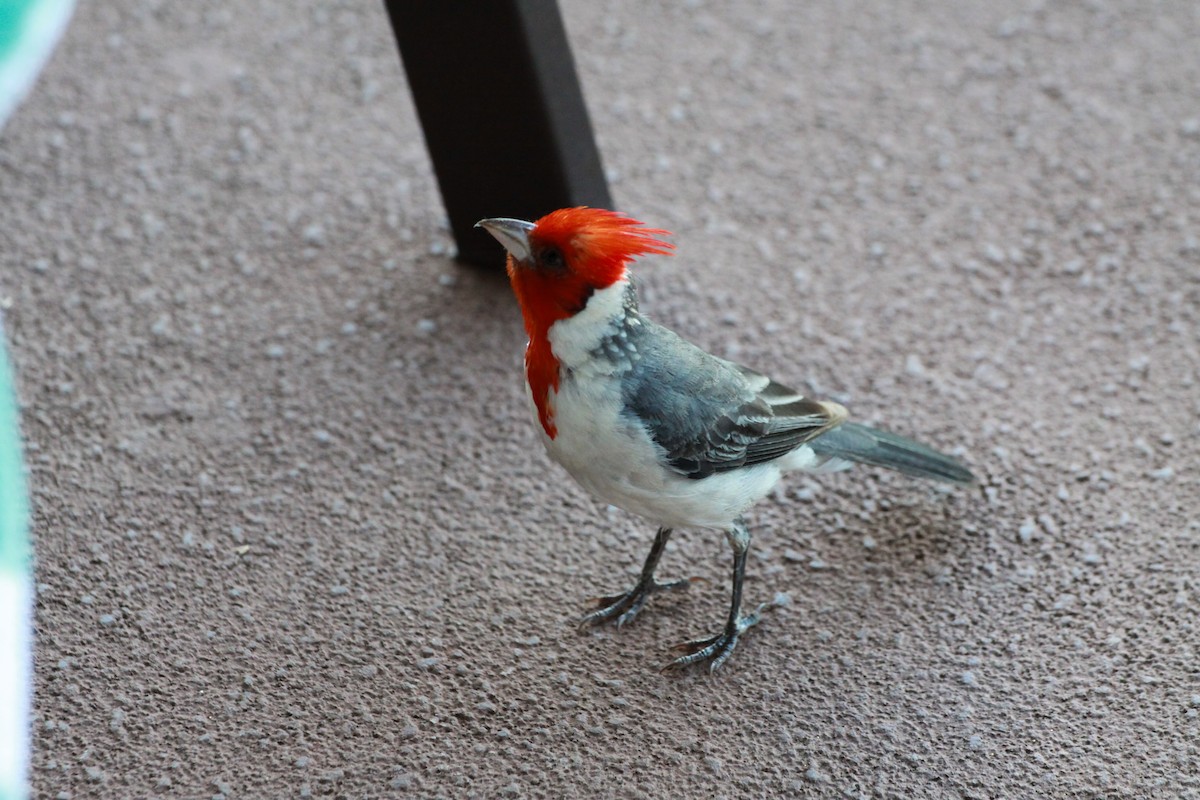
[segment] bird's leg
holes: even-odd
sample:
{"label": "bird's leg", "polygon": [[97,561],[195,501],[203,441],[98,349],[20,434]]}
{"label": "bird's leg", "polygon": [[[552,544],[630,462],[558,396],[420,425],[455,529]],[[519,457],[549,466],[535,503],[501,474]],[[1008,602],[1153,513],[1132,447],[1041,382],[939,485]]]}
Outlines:
{"label": "bird's leg", "polygon": [[580,623],[580,629],[615,620],[615,624],[619,627],[633,620],[651,594],[664,590],[686,589],[696,579],[684,579],[663,583],[654,580],[654,572],[672,532],[672,528],[660,527],[657,533],[651,549],[644,563],[640,578],[635,586],[628,592],[596,599],[597,608],[583,617]]}
{"label": "bird's leg", "polygon": [[708,661],[710,673],[720,667],[733,651],[741,634],[760,621],[761,613],[772,604],[762,603],[750,615],[739,616],[742,595],[745,566],[751,536],[744,521],[740,516],[726,535],[734,552],[734,564],[732,580],[732,599],[728,618],[724,630],[719,634],[710,638],[681,643],[673,648],[686,653],[667,664],[664,670],[681,668],[699,662]]}

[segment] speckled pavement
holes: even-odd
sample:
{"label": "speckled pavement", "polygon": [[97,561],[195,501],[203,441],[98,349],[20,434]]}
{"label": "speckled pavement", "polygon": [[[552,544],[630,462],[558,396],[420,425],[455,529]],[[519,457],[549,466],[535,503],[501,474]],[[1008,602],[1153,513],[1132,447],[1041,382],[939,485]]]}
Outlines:
{"label": "speckled pavement", "polygon": [[1200,58],[1200,8],[1193,2],[948,2],[564,3],[564,15],[619,209],[676,233],[677,257],[642,263],[643,310],[704,346],[847,405],[855,416],[961,454],[982,479],[975,490],[949,490],[869,469],[790,483],[754,510],[746,603],[788,595],[717,674],[659,675],[673,643],[711,632],[725,614],[728,552],[720,534],[683,531],[665,553],[660,575],[707,577],[688,594],[656,597],[631,627],[580,635],[574,624],[589,600],[630,583],[652,539],[653,526],[593,502],[541,453],[522,395],[520,318],[502,275],[457,264],[383,7],[371,2],[84,2],[35,91],[0,135],[0,286],[28,440],[37,563],[37,647],[33,787],[36,798],[227,797],[1200,797]]}

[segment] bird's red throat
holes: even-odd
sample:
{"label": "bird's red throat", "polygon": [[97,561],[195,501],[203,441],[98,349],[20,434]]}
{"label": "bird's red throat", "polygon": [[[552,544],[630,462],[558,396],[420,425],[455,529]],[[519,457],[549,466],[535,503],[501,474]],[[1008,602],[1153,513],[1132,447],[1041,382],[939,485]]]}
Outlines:
{"label": "bird's red throat", "polygon": [[[569,318],[586,306],[587,299],[597,287],[580,276],[547,275],[536,271],[515,267],[510,259],[508,271],[511,283],[520,305],[527,334],[529,339],[525,355],[526,376],[538,414],[539,421],[547,435],[553,440],[557,435],[550,393],[559,389],[560,362],[554,354],[549,339],[550,328],[558,321]],[[620,273],[605,285],[610,285],[623,275],[623,264]]]}

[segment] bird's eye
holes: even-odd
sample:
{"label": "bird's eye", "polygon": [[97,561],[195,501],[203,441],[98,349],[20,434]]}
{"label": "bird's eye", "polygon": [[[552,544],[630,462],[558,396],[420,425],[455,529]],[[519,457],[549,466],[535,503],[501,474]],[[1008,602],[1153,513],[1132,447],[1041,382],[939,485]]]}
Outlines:
{"label": "bird's eye", "polygon": [[562,254],[557,248],[549,247],[542,252],[539,259],[543,267],[558,270],[565,268],[565,261]]}

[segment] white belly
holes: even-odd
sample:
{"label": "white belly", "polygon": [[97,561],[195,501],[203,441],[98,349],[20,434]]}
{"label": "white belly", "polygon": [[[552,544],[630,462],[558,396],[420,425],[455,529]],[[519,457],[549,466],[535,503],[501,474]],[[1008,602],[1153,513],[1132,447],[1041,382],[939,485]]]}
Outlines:
{"label": "white belly", "polygon": [[658,525],[670,527],[703,527],[727,530],[738,516],[768,493],[780,479],[783,468],[804,468],[806,460],[814,466],[816,459],[808,448],[801,448],[788,459],[693,480],[682,476],[662,464],[663,452],[640,423],[620,416],[619,382],[590,379],[584,382],[564,378],[558,392],[550,395],[558,435],[552,440],[543,430],[541,435],[549,455],[566,469],[578,483],[604,501],[641,516]]}

